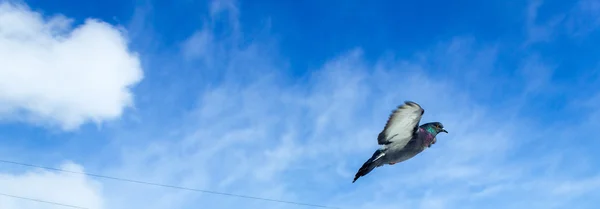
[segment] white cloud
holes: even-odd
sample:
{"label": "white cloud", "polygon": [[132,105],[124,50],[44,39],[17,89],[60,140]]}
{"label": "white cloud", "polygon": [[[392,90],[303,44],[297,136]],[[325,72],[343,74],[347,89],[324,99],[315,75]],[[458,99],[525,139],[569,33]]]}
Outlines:
{"label": "white cloud", "polygon": [[[81,175],[53,172],[39,169],[20,174],[14,174],[0,173],[0,188],[2,188],[2,193],[17,196],[70,205],[80,207],[94,209],[100,209],[104,208],[101,188],[100,184]],[[54,209],[65,208],[61,206],[20,199],[0,196],[0,208],[5,209]],[[65,163],[59,168],[77,172],[84,172],[82,167],[76,164],[70,163]]]}
{"label": "white cloud", "polygon": [[84,24],[72,28],[72,20],[60,15],[47,18],[24,5],[2,2],[0,8],[0,119],[11,121],[24,121],[62,126],[66,130],[72,130],[89,121],[98,122],[119,118],[125,107],[133,105],[133,96],[130,88],[142,79],[143,74],[138,56],[129,50],[125,34],[118,28],[94,19],[87,19]]}

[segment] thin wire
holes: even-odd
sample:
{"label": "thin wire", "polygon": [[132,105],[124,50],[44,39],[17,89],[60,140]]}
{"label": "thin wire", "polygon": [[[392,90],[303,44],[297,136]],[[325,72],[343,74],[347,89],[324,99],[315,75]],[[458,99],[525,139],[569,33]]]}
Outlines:
{"label": "thin wire", "polygon": [[258,200],[276,202],[290,204],[306,206],[312,207],[327,208],[339,209],[339,208],[321,205],[312,204],[297,202],[281,200],[251,196],[220,192],[208,190],[189,188],[185,187],[162,184],[128,179],[101,175],[89,173],[72,171],[61,169],[41,166],[24,163],[17,162],[5,160],[0,159],[0,163],[12,164],[17,165],[29,167],[39,168],[49,170],[57,171],[67,173],[83,175],[114,180],[133,183],[149,185],[169,188],[183,190],[205,193],[234,197],[244,198]]}
{"label": "thin wire", "polygon": [[26,200],[43,203],[60,206],[73,208],[84,209],[89,209],[87,208],[81,207],[72,205],[64,204],[56,202],[47,201],[38,199],[24,197],[13,195],[8,194],[0,193],[0,196],[2,196],[14,198],[19,199]]}

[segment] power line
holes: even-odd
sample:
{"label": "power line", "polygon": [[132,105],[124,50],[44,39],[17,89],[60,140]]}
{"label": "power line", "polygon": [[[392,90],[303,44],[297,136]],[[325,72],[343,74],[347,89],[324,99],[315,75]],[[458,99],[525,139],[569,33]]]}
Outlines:
{"label": "power line", "polygon": [[5,160],[0,159],[0,163],[12,164],[22,166],[38,168],[50,170],[67,173],[83,175],[95,177],[120,181],[162,187],[183,190],[191,191],[196,192],[206,193],[218,195],[251,199],[264,201],[268,201],[282,203],[313,207],[324,208],[337,208],[335,207],[305,203],[290,201],[281,200],[251,196],[234,194],[230,193],[220,192],[208,190],[190,188],[178,186],[141,181],[128,179],[95,174],[82,172],[71,171],[57,168],[47,167],[17,162]]}
{"label": "power line", "polygon": [[87,208],[81,207],[72,205],[64,204],[56,202],[47,201],[38,199],[24,197],[13,195],[8,194],[0,193],[0,196],[10,197],[13,198],[25,200],[37,202],[43,203],[60,206],[73,208],[82,209],[89,209]]}

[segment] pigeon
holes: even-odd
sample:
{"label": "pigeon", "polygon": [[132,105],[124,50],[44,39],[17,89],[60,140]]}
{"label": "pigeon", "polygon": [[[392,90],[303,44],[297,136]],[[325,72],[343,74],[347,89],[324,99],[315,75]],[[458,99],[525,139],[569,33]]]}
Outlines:
{"label": "pigeon", "polygon": [[377,138],[378,143],[382,147],[375,151],[371,158],[365,162],[355,175],[353,183],[359,178],[368,174],[375,168],[388,164],[391,165],[410,159],[428,148],[437,141],[436,137],[438,133],[443,132],[448,133],[444,128],[443,124],[439,122],[432,122],[419,125],[421,118],[424,113],[424,109],[417,103],[410,101],[405,101],[404,104],[398,106],[389,117],[384,129],[380,132]]}

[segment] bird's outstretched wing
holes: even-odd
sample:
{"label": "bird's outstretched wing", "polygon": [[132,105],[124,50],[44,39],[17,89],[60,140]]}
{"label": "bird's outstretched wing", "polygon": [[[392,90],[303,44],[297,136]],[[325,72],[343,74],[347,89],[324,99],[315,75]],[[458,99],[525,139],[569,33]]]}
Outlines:
{"label": "bird's outstretched wing", "polygon": [[382,132],[378,136],[378,145],[384,145],[392,143],[396,143],[396,146],[402,147],[406,145],[416,133],[421,118],[424,113],[424,109],[421,108],[421,106],[414,102],[410,101],[405,101],[405,103],[397,107],[392,113],[389,117],[387,122]]}

